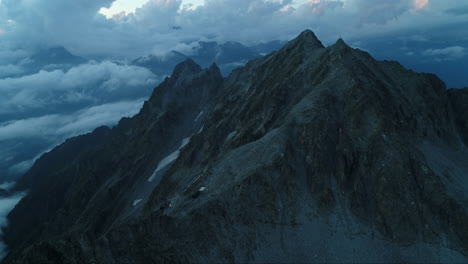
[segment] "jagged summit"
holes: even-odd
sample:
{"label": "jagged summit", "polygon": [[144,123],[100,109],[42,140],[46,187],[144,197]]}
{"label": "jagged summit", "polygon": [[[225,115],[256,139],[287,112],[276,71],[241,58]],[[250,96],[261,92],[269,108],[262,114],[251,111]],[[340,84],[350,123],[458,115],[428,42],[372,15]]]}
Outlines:
{"label": "jagged summit", "polygon": [[220,75],[220,69],[216,63],[214,63],[209,67],[208,71],[214,73],[219,73]]}
{"label": "jagged summit", "polygon": [[203,70],[202,69],[193,59],[189,58],[184,61],[176,65],[173,72],[171,76],[171,78],[176,79],[182,78],[187,75],[191,75],[199,73]]}
{"label": "jagged summit", "polygon": [[325,48],[321,42],[311,30],[305,30],[294,39],[287,43],[281,50],[282,50],[288,53],[292,53],[301,52],[305,55],[315,51],[316,50]]}
{"label": "jagged summit", "polygon": [[340,37],[336,42],[334,45],[340,47],[345,47],[349,48],[349,45],[346,43],[345,42],[343,39],[343,38]]}
{"label": "jagged summit", "polygon": [[[24,186],[32,189],[11,213],[5,239],[12,249],[5,263],[85,263],[242,262],[380,262],[383,258],[389,262],[467,262],[468,248],[468,140],[466,136],[468,128],[467,90],[447,91],[442,81],[432,75],[414,73],[394,63],[376,60],[366,53],[349,47],[341,40],[326,49],[311,31],[305,31],[280,50],[250,62],[223,79],[215,66],[204,70],[189,60],[177,66],[172,76],[157,87],[139,115],[126,121],[125,129],[110,131],[100,143],[89,144],[50,169],[43,162],[36,163],[30,172],[40,171],[41,186]],[[54,156],[60,156],[60,150],[53,150]]]}
{"label": "jagged summit", "polygon": [[306,42],[308,48],[324,48],[323,44],[322,43],[317,37],[314,32],[308,29],[304,31],[297,37],[297,40],[300,40]]}

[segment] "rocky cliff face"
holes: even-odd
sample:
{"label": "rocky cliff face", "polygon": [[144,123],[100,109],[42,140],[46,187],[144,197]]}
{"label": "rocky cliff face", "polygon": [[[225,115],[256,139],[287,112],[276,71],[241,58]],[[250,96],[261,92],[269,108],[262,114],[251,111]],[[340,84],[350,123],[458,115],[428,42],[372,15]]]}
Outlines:
{"label": "rocky cliff face", "polygon": [[[396,62],[376,61],[368,53],[348,47],[341,39],[329,47],[324,47],[311,31],[306,31],[279,50],[236,70],[224,80],[215,65],[205,71],[189,60],[177,66],[173,74],[158,87],[137,116],[123,120],[107,134],[102,143],[83,148],[60,166],[47,168],[40,159],[34,167],[45,167],[35,176],[33,168],[29,174],[45,184],[21,186],[32,190],[10,215],[10,225],[4,236],[13,249],[4,262],[97,263],[186,262],[362,262],[366,261],[461,262],[468,261],[468,199],[467,90],[448,90],[436,76],[408,71]],[[30,212],[51,204],[43,214],[30,220]]]}

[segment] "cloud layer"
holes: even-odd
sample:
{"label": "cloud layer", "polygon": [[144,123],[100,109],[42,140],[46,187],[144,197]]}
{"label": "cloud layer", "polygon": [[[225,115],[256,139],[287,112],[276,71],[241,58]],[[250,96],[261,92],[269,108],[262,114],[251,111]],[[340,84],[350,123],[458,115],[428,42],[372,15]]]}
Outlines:
{"label": "cloud layer", "polygon": [[66,71],[62,70],[46,71],[41,71],[35,74],[14,78],[0,79],[0,120],[12,117],[50,114],[59,112],[76,110],[84,107],[123,100],[129,100],[149,95],[160,79],[146,69],[141,67],[120,65],[108,62],[83,64]]}
{"label": "cloud layer", "polygon": [[196,40],[211,39],[221,41],[237,40],[246,43],[290,38],[305,28],[312,28],[326,41],[333,41],[341,35],[351,39],[370,34],[383,34],[397,30],[416,30],[422,25],[445,25],[465,21],[467,17],[450,15],[446,10],[451,10],[460,5],[459,1],[453,0],[440,1],[418,0],[304,0],[300,1],[284,0],[205,0],[204,4],[194,9],[184,4],[183,0],[150,0],[133,13],[116,15],[113,19],[108,19],[98,11],[103,7],[109,7],[114,0],[35,0],[3,0],[0,4],[4,19],[2,28],[4,32],[2,36],[18,43],[28,37],[31,44],[37,45],[46,44],[63,46],[81,55],[136,56],[155,51],[167,50],[176,45]]}

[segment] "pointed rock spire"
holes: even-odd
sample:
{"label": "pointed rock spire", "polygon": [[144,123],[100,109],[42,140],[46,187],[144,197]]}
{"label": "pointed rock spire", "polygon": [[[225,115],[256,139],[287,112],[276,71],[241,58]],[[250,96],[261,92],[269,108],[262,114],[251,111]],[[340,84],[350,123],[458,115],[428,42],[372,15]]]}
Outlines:
{"label": "pointed rock spire", "polygon": [[311,30],[305,30],[297,37],[291,41],[286,44],[281,50],[282,51],[288,54],[290,54],[296,52],[301,52],[306,56],[312,52],[316,50],[322,49],[325,48],[321,42]]}
{"label": "pointed rock spire", "polygon": [[344,46],[349,47],[344,41],[341,37],[340,37],[335,44],[336,45],[340,46]]}
{"label": "pointed rock spire", "polygon": [[213,73],[215,73],[221,75],[220,70],[216,63],[213,63],[208,70],[208,72]]}
{"label": "pointed rock spire", "polygon": [[175,66],[174,70],[171,76],[171,79],[182,79],[186,77],[184,76],[193,75],[199,73],[203,70],[202,69],[196,62],[189,58]]}
{"label": "pointed rock spire", "polygon": [[351,49],[351,47],[340,37],[333,46],[337,47],[335,48],[344,49]]}
{"label": "pointed rock spire", "polygon": [[297,40],[303,41],[306,43],[307,47],[316,48],[324,48],[323,44],[311,30],[307,29],[308,30],[304,30],[296,39]]}

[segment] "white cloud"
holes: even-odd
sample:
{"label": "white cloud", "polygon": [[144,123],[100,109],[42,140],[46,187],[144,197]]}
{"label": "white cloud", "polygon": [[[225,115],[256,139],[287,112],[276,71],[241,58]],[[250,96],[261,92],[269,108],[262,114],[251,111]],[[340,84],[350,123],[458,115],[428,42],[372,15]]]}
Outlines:
{"label": "white cloud", "polygon": [[8,173],[15,175],[21,175],[25,173],[32,167],[34,163],[42,154],[42,153],[39,155],[37,155],[32,159],[27,160],[19,162],[20,163],[15,164],[9,168],[8,169]]}
{"label": "white cloud", "polygon": [[425,50],[422,54],[426,56],[434,57],[439,60],[450,60],[459,59],[463,58],[466,54],[466,50],[464,47],[458,46],[450,46],[452,47],[448,47],[439,49],[429,49]]}
{"label": "white cloud", "polygon": [[10,121],[0,124],[0,141],[15,139],[30,138],[56,138],[60,140],[83,133],[89,132],[95,128],[104,125],[113,125],[123,117],[130,117],[137,113],[142,106],[144,99],[140,99],[132,101],[125,101],[100,105],[81,110],[67,114],[56,114],[19,120]]}
{"label": "white cloud", "polygon": [[[100,63],[92,62],[77,66],[68,70],[41,71],[37,73],[14,78],[0,78],[0,150],[0,168],[2,177],[20,175],[32,166],[38,155],[62,142],[69,137],[88,132],[99,126],[115,124],[121,117],[134,115],[141,108],[143,100],[150,94],[159,81],[158,77],[145,68],[125,65],[105,61]],[[16,72],[20,73],[21,65],[14,66],[9,64],[0,66],[0,74],[10,75]]]}
{"label": "white cloud", "polygon": [[68,107],[71,105],[86,106],[126,99],[126,100],[138,97],[147,96],[157,84],[159,79],[147,69],[134,66],[119,65],[109,62],[98,63],[84,64],[71,69],[65,72],[61,70],[49,71],[41,71],[36,74],[14,78],[0,79],[0,93],[3,95],[0,98],[0,114],[25,113],[38,110],[45,111],[56,111],[64,107]]}

